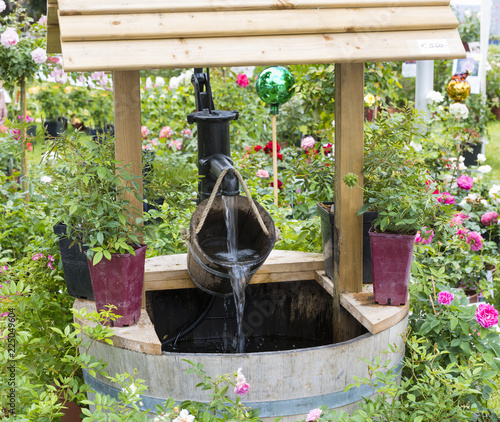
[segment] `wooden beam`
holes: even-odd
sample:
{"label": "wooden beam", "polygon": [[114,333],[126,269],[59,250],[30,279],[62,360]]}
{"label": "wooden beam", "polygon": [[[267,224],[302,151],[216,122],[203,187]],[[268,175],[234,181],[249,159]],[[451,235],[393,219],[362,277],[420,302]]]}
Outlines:
{"label": "wooden beam", "polygon": [[333,247],[334,253],[333,281],[336,293],[333,298],[334,324],[334,341],[344,341],[355,337],[361,333],[360,328],[351,315],[340,304],[340,294],[344,292],[358,292],[362,290],[362,261],[363,257],[362,236],[362,217],[356,215],[363,203],[363,191],[357,187],[351,189],[342,180],[347,173],[353,173],[359,176],[358,184],[363,187],[363,177],[362,173],[364,152],[363,146],[364,104],[364,63],[359,63],[335,64],[335,207]]}
{"label": "wooden beam", "polygon": [[58,17],[58,9],[56,5],[48,5],[47,8],[47,24],[50,25],[58,25],[59,20]]}
{"label": "wooden beam", "polygon": [[[139,194],[142,198],[142,149],[141,126],[140,78],[139,71],[117,71],[113,73],[115,133],[116,137],[115,150],[115,157],[124,165],[128,166],[127,171],[137,177],[136,181],[140,184]],[[143,208],[142,201],[130,193],[127,198],[130,202],[130,212],[133,216],[142,218]]]}
{"label": "wooden beam", "polygon": [[364,152],[363,134],[364,116],[364,68],[362,63],[355,64],[336,64],[335,69],[335,207],[334,228],[335,232],[333,249],[335,253],[334,258],[334,282],[338,284],[340,292],[360,292],[362,287],[362,260],[363,256],[362,237],[362,217],[356,215],[363,204],[363,190],[357,187],[349,188],[343,181],[344,176],[350,172],[358,176],[358,186],[363,187],[363,176],[362,172]]}
{"label": "wooden beam", "polygon": [[[120,0],[108,0],[104,1],[98,0],[59,0],[59,6],[63,14],[98,14],[121,13],[165,13],[211,11],[238,10],[281,9],[330,8],[353,7],[353,2],[346,0],[188,0],[171,0],[167,2],[163,0],[130,0],[126,1]],[[436,5],[449,6],[449,0],[398,0],[397,6],[421,6]],[[391,7],[396,4],[393,0],[356,0],[356,7]]]}
{"label": "wooden beam", "polygon": [[[284,64],[347,63],[368,61],[419,60],[465,57],[464,47],[456,29],[429,31],[407,31],[281,36],[263,36],[226,38],[150,40],[67,42],[63,43],[63,51],[65,71],[115,70],[206,67],[223,67],[245,65],[277,65]],[[427,41],[444,40],[437,48],[429,48]]]}
{"label": "wooden beam", "polygon": [[184,13],[166,14],[162,13],[95,15],[79,15],[61,16],[62,41],[122,40],[149,39],[231,37],[238,36],[315,34],[332,33],[379,32],[383,31],[452,29],[458,27],[458,22],[450,6],[436,6],[427,8],[417,7],[362,8],[317,9],[295,10],[272,10]]}
{"label": "wooden beam", "polygon": [[363,325],[370,333],[375,334],[393,326],[406,317],[409,311],[409,297],[405,305],[399,306],[393,306],[379,305],[374,303],[373,292],[373,285],[364,285],[362,291],[358,293],[341,293],[340,300],[341,305]]}
{"label": "wooden beam", "polygon": [[[273,250],[267,259],[251,280],[251,284],[255,284],[294,281],[315,279],[315,272],[323,269],[323,254],[277,250]],[[146,291],[163,290],[171,290],[196,287],[194,283],[191,279],[187,270],[187,258],[186,254],[177,254],[150,258],[146,260],[144,283]]]}
{"label": "wooden beam", "polygon": [[62,53],[61,45],[60,32],[60,27],[57,25],[51,25],[47,24],[47,41],[46,52],[49,54],[58,54]]}

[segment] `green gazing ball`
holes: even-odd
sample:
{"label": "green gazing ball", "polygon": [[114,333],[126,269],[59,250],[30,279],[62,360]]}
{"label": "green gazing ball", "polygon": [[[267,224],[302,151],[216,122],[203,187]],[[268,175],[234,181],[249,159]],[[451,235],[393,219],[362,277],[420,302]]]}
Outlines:
{"label": "green gazing ball", "polygon": [[258,76],[256,87],[257,92],[262,101],[271,105],[271,109],[277,109],[279,105],[288,101],[292,96],[294,92],[294,79],[291,73],[286,68],[279,66],[275,66],[264,69]]}

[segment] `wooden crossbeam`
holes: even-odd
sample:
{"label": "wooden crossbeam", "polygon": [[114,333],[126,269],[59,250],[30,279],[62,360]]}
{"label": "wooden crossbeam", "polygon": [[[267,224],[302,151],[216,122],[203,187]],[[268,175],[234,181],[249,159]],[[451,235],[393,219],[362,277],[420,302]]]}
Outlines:
{"label": "wooden crossbeam", "polygon": [[[322,270],[324,265],[323,258],[323,254],[288,251],[273,250],[265,262],[251,280],[251,284],[257,284],[277,282],[282,282],[306,280],[315,280],[315,271]],[[195,284],[191,279],[187,270],[187,261],[186,254],[179,254],[150,258],[146,260],[145,274],[144,279],[144,291],[167,290],[173,290],[187,288],[196,288]]]}
{"label": "wooden crossbeam", "polygon": [[61,38],[63,42],[78,41],[192,38],[260,36],[336,33],[379,32],[384,31],[452,29],[458,27],[458,22],[450,6],[433,6],[428,8],[416,7],[366,8],[317,9],[299,10],[295,9],[246,11],[179,13],[114,14],[102,15],[61,15]]}
{"label": "wooden crossbeam", "polygon": [[[69,15],[123,13],[166,13],[189,12],[240,10],[267,10],[333,8],[353,7],[354,1],[338,0],[171,0],[167,1],[161,0],[130,0],[126,1],[120,0],[59,0],[60,14]],[[444,6],[449,5],[449,0],[400,0],[396,2],[389,0],[356,0],[355,7],[392,7],[396,4],[400,6]]]}
{"label": "wooden crossbeam", "polygon": [[[365,33],[357,33],[285,36],[264,36],[225,38],[154,40],[141,40],[86,42],[65,42],[62,47],[66,71],[122,70],[133,69],[186,68],[204,66],[211,67],[249,65],[265,65],[332,63],[346,63],[372,61],[409,60],[413,59],[424,60],[438,59],[443,57],[456,58],[463,56],[463,46],[454,29],[430,31],[408,31]],[[429,48],[429,43],[442,40],[439,48]]]}

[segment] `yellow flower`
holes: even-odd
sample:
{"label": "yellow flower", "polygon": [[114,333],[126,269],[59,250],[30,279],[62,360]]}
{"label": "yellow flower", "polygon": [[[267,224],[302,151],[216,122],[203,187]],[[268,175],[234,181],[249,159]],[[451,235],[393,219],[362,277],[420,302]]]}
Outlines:
{"label": "yellow flower", "polygon": [[375,103],[375,99],[374,95],[369,93],[364,96],[364,101],[367,106],[370,107]]}
{"label": "yellow flower", "polygon": [[32,95],[36,95],[40,92],[41,88],[38,86],[33,86],[28,89],[28,93]]}
{"label": "yellow flower", "polygon": [[71,93],[73,89],[73,87],[69,86],[68,86],[64,88],[64,92],[67,94]]}

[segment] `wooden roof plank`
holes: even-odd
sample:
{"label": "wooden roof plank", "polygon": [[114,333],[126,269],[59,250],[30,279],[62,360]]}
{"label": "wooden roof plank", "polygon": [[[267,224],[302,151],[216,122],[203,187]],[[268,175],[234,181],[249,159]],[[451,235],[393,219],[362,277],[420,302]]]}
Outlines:
{"label": "wooden roof plank", "polygon": [[[396,4],[400,6],[442,6],[449,5],[449,0],[400,0],[396,3],[392,0],[357,0],[356,2],[343,0],[188,0],[171,0],[167,2],[163,0],[129,0],[125,2],[121,0],[59,0],[59,6],[62,14],[66,15],[130,13],[169,13],[235,10],[286,9],[303,9],[328,8],[357,7],[392,7]],[[52,2],[57,0],[48,0]]]}
{"label": "wooden roof plank", "polygon": [[185,13],[165,14],[161,13],[96,15],[73,15],[60,17],[61,35],[62,42],[73,41],[116,40],[229,37],[234,36],[284,35],[371,32],[406,30],[429,30],[458,28],[458,22],[450,6],[433,6],[428,8],[416,7],[367,8],[316,9],[300,10],[273,10]]}
{"label": "wooden roof plank", "polygon": [[463,45],[456,29],[445,30],[401,31],[370,33],[315,34],[311,35],[234,37],[153,40],[100,41],[78,42],[65,42],[62,47],[66,71],[121,70],[230,66],[257,65],[305,64],[403,60],[429,60],[464,57]]}

